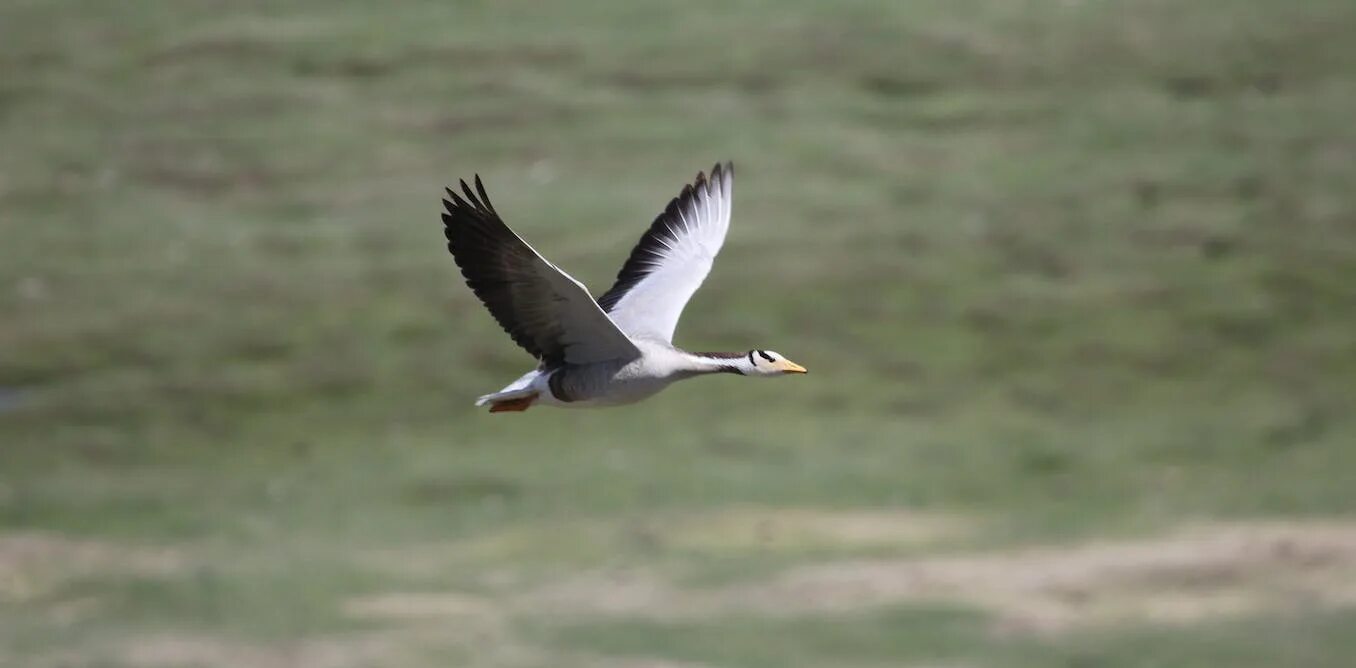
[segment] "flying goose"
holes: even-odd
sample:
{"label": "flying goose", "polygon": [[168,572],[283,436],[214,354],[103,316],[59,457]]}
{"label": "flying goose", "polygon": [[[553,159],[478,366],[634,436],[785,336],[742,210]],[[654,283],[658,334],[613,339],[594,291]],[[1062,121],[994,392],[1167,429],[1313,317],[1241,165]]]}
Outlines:
{"label": "flying goose", "polygon": [[647,398],[679,380],[717,372],[759,377],[806,373],[806,369],[770,350],[753,349],[743,353],[686,352],[670,343],[684,306],[708,274],[726,236],[731,212],[733,169],[729,162],[715,165],[709,179],[701,172],[659,215],[634,248],[611,289],[596,301],[585,286],[537,253],[499,218],[477,174],[474,191],[462,180],[460,194],[448,187],[443,219],[448,247],[471,289],[512,339],[540,362],[537,367],[498,392],[479,397],[476,406],[490,404],[490,412],[523,411],[536,404],[570,407],[598,407],[628,404]]}

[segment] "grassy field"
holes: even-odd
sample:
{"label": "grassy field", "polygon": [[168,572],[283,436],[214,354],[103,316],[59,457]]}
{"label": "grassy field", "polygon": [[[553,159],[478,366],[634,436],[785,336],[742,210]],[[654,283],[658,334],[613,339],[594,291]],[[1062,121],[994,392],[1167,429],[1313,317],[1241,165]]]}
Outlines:
{"label": "grassy field", "polygon": [[[7,0],[0,9],[0,665],[30,668],[171,667],[1035,668],[1352,666],[1356,661],[1356,5],[1349,0],[1049,1],[562,3]],[[439,194],[445,184],[480,172],[499,210],[533,245],[601,293],[650,219],[695,171],[729,158],[738,166],[734,225],[720,262],[687,311],[677,343],[699,350],[772,348],[811,368],[810,376],[767,382],[724,377],[692,381],[626,410],[486,416],[470,404],[531,366],[462,285],[441,239]]]}

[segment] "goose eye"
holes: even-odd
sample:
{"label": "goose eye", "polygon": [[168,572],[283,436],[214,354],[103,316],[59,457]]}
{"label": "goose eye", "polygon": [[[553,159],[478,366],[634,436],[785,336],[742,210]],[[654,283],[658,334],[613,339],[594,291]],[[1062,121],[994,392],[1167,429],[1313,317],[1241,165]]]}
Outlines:
{"label": "goose eye", "polygon": [[776,360],[770,355],[764,351],[760,350],[757,351],[758,355],[768,362],[772,362]]}

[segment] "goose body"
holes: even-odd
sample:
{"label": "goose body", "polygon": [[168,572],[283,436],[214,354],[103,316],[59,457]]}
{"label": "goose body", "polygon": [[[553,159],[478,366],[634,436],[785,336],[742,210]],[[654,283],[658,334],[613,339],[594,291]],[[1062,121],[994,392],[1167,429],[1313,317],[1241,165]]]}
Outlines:
{"label": "goose body", "polygon": [[692,353],[675,347],[671,341],[683,308],[708,274],[728,230],[732,198],[733,170],[728,162],[714,167],[709,178],[701,172],[658,216],[632,252],[611,289],[596,301],[582,284],[546,260],[506,226],[492,206],[478,175],[474,191],[463,180],[460,194],[449,188],[443,218],[448,246],[467,283],[511,338],[538,360],[538,366],[498,392],[481,396],[475,405],[490,405],[491,412],[523,410],[537,404],[570,407],[602,407],[628,404],[645,399],[679,380],[718,372],[755,377],[805,373],[805,369],[771,351],[754,349],[744,353]]}

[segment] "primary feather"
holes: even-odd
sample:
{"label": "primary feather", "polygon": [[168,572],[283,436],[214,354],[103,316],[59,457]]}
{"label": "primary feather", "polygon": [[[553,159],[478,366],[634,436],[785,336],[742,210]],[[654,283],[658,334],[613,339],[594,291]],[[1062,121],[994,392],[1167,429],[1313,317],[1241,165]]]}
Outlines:
{"label": "primary feather", "polygon": [[580,364],[639,356],[639,351],[600,308],[582,284],[546,260],[506,226],[492,206],[477,174],[475,193],[462,181],[462,195],[449,188],[444,203],[447,212],[442,215],[449,250],[460,267],[468,285],[513,340],[545,365]]}
{"label": "primary feather", "polygon": [[642,336],[668,342],[672,340],[679,319],[686,304],[708,275],[727,235],[732,205],[733,167],[730,163],[714,166],[709,179],[701,173],[673,199],[641,238],[621,270],[613,287],[598,301],[624,332],[633,337]]}

